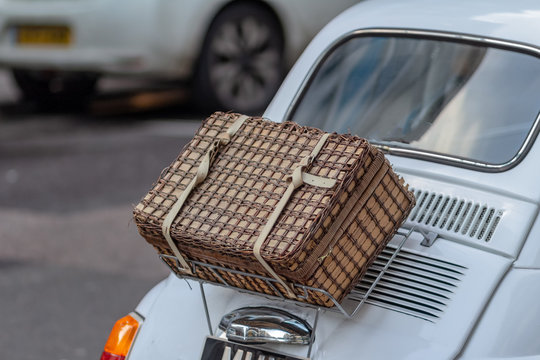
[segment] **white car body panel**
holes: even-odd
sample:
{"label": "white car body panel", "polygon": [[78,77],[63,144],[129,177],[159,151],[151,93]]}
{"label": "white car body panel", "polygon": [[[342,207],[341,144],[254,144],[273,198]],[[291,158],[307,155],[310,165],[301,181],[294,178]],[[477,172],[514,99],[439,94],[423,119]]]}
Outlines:
{"label": "white car body panel", "polygon": [[[336,313],[324,310],[319,320],[312,359],[496,359],[540,359],[540,307],[537,300],[540,295],[540,223],[538,216],[540,200],[539,177],[540,145],[537,141],[529,150],[526,157],[511,169],[501,172],[485,172],[405,157],[387,156],[395,170],[417,191],[452,198],[490,209],[501,216],[489,241],[479,240],[473,231],[450,231],[416,219],[413,211],[408,221],[409,226],[417,225],[438,233],[439,237],[431,247],[421,246],[419,234],[406,242],[403,251],[424,258],[426,263],[440,259],[464,269],[438,318],[429,320],[391,306],[364,305],[354,319],[347,319]],[[347,10],[326,27],[307,48],[287,77],[264,116],[276,122],[287,120],[288,112],[318,61],[330,47],[345,36],[360,29],[388,29],[395,28],[443,31],[463,36],[497,38],[524,43],[533,48],[540,48],[540,11],[531,9],[538,3],[493,1],[435,3],[430,1],[399,2],[395,1],[369,1]],[[198,283],[191,283],[192,291],[184,281],[172,275],[159,286],[159,291],[151,292],[136,310],[147,318],[130,355],[130,359],[197,359],[208,332]],[[313,310],[208,285],[206,290],[213,329],[223,314],[248,304],[280,306],[313,322]],[[306,356],[306,347],[271,347],[292,354]],[[426,213],[436,214],[436,207],[426,207]],[[422,273],[422,264],[418,263],[418,271]],[[466,221],[474,223],[479,216]]]}
{"label": "white car body panel", "polygon": [[[0,66],[36,69],[86,71],[112,75],[146,76],[170,78],[186,78],[192,75],[194,63],[197,59],[207,30],[216,14],[229,0],[198,1],[194,0],[133,0],[129,1],[95,0],[66,1],[62,0],[39,1],[22,0],[0,0]],[[291,65],[314,34],[338,12],[357,2],[357,0],[346,0],[330,3],[322,0],[293,2],[281,0],[268,0],[267,4],[274,9],[281,20],[286,36],[285,62]],[[29,25],[69,25],[74,34],[74,43],[65,48],[45,47],[16,47],[13,26],[18,24]],[[310,11],[305,11],[308,1]]]}
{"label": "white car body panel", "polygon": [[[359,348],[369,359],[426,359],[430,358],[451,359],[458,354],[474,324],[473,322],[458,322],[457,318],[473,319],[479,317],[494,290],[510,266],[511,260],[478,250],[469,250],[465,261],[461,246],[449,241],[438,240],[429,250],[430,254],[443,254],[446,261],[458,258],[467,269],[463,281],[454,293],[441,318],[433,323],[428,321],[377,306],[365,305],[353,319],[347,319],[338,313],[324,311],[320,317],[316,334],[317,338],[313,350],[315,359],[327,359],[332,360],[357,358]],[[209,334],[198,284],[191,282],[192,291],[185,281],[171,275],[165,282],[165,287],[150,310],[151,316],[147,317],[132,350],[130,359],[160,358],[196,359],[202,349],[204,338]],[[266,305],[284,308],[313,322],[314,312],[297,306],[266,300],[260,297],[246,294],[240,295],[235,291],[214,286],[206,286],[212,325],[216,325],[223,314],[240,307],[251,305]],[[281,346],[272,348],[300,356],[306,356],[306,347]],[[427,251],[417,241],[406,245],[409,250],[421,253]],[[138,307],[137,312],[144,314],[145,309]]]}
{"label": "white car body panel", "polygon": [[540,308],[537,301],[540,288],[540,272],[536,269],[513,269],[503,281],[472,336],[466,349],[463,354],[465,358],[540,358],[540,342],[537,338],[538,333],[533,330],[538,328],[540,321]]}
{"label": "white car body panel", "polygon": [[[523,247],[521,252],[514,264],[514,268],[529,269],[540,269],[540,241],[527,241]],[[533,239],[540,239],[540,219],[537,217],[531,230],[529,234],[528,238]]]}

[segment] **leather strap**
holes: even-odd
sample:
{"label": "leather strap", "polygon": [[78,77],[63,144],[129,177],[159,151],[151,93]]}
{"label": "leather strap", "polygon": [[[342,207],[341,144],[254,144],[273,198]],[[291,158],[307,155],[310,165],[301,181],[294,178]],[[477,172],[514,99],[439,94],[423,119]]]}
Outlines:
{"label": "leather strap", "polygon": [[[296,270],[296,275],[299,281],[310,276],[316,267],[323,262],[326,257],[330,255],[335,244],[341,237],[346,230],[357,217],[349,215],[354,214],[358,214],[364,207],[366,202],[371,196],[388,170],[388,167],[384,166],[385,160],[384,155],[379,152],[374,158],[372,163],[363,175],[359,183],[356,187],[356,190],[351,193],[344,207],[340,210],[339,214],[334,220],[324,236],[320,241],[318,246],[314,249],[310,256],[305,259],[304,264],[301,269]],[[356,191],[362,189],[362,191]]]}
{"label": "leather strap", "polygon": [[221,148],[229,143],[232,138],[243,124],[249,117],[242,115],[229,127],[225,133],[220,134],[214,142],[210,146],[198,167],[196,175],[180,195],[169,211],[164,220],[162,226],[162,232],[168,244],[176,257],[183,268],[178,268],[180,271],[191,274],[193,273],[185,257],[183,256],[171,237],[170,232],[171,227],[174,221],[192,190],[198,185],[203,182],[208,174],[211,165],[214,160],[217,153]]}
{"label": "leather strap", "polygon": [[254,245],[253,254],[268,273],[284,287],[291,298],[297,298],[289,285],[287,285],[263,258],[261,252],[262,246],[294,191],[305,182],[311,185],[329,188],[335,185],[336,179],[330,179],[303,173],[304,168],[308,167],[323,147],[329,135],[328,133],[322,136],[310,154],[302,159],[293,171],[291,176],[289,177],[290,183],[288,187],[269,218],[267,222],[261,231]]}

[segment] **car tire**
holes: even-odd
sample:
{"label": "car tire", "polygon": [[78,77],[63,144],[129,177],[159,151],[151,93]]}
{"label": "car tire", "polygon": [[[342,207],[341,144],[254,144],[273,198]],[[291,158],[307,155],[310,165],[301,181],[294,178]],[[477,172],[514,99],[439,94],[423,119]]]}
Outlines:
{"label": "car tire", "polygon": [[253,3],[245,3],[228,6],[217,15],[209,29],[206,36],[195,73],[195,94],[198,104],[206,110],[236,111],[248,114],[257,114],[264,110],[282,82],[284,73],[284,41],[280,23],[272,12],[261,6]]}
{"label": "car tire", "polygon": [[81,105],[95,92],[98,76],[94,74],[84,73],[70,73],[13,69],[12,72],[13,77],[24,99],[42,105],[46,105],[52,103],[59,103],[76,106]]}

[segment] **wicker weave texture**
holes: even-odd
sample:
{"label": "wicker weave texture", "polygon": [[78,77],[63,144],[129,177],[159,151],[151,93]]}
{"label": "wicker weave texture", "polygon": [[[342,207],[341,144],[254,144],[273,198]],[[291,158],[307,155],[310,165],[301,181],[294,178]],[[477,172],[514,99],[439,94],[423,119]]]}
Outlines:
{"label": "wicker weave texture", "polygon": [[[412,193],[408,192],[380,152],[359,137],[332,134],[309,168],[304,170],[311,174],[336,180],[336,185],[329,189],[304,184],[296,190],[263,245],[261,253],[267,262],[288,281],[298,282],[329,291],[336,299],[341,300],[364,273],[368,266],[383,248],[408,214],[414,203]],[[205,180],[190,195],[172,226],[171,235],[181,252],[191,259],[242,271],[268,276],[253,255],[253,243],[289,184],[288,179],[299,160],[309,154],[324,132],[290,123],[279,124],[252,117],[218,154]],[[136,208],[134,214],[140,233],[161,253],[172,254],[162,235],[161,225],[170,208],[195,175],[202,158],[215,138],[223,134],[239,115],[216,113],[207,119],[173,164],[163,172],[155,185]],[[275,291],[263,281],[221,271],[223,279],[245,289],[275,295]],[[310,301],[322,305],[332,305],[326,297],[311,293]],[[212,272],[200,270],[196,275],[207,280],[220,282]]]}

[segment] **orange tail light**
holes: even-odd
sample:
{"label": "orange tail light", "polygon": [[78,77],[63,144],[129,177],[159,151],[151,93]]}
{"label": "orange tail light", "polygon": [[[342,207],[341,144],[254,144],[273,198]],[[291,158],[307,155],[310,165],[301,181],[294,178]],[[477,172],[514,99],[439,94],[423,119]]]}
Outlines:
{"label": "orange tail light", "polygon": [[139,315],[132,313],[118,320],[115,324],[104,347],[104,350],[101,356],[100,360],[124,360],[126,357],[131,347],[139,328],[142,323],[142,319]]}

